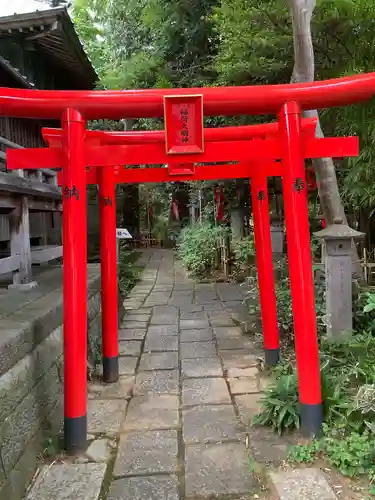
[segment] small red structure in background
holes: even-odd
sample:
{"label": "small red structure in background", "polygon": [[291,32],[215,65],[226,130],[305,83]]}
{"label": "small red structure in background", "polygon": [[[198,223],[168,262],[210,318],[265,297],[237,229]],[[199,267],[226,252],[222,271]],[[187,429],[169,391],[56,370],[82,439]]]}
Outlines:
{"label": "small red structure in background", "polygon": [[216,221],[221,222],[224,220],[224,190],[223,186],[217,186],[215,187],[214,196],[215,209],[216,217]]}
{"label": "small red structure in background", "polygon": [[[7,169],[38,168],[62,168],[64,261],[65,444],[70,453],[85,448],[87,432],[86,399],[86,353],[87,331],[86,304],[86,214],[85,183],[101,181],[103,192],[107,193],[104,178],[108,169],[114,170],[113,182],[162,182],[174,180],[199,180],[254,176],[253,190],[259,223],[256,235],[257,255],[265,350],[269,349],[278,355],[278,339],[275,333],[276,318],[273,311],[268,321],[267,316],[276,305],[272,294],[266,294],[267,287],[274,287],[269,235],[269,222],[265,178],[269,175],[282,175],[291,288],[302,429],[305,434],[314,435],[320,432],[323,417],[309,230],[308,225],[306,174],[304,166],[304,158],[354,156],[358,154],[358,138],[315,138],[315,123],[301,118],[301,111],[364,101],[375,93],[375,73],[330,81],[287,85],[221,88],[83,92],[0,89],[0,109],[2,114],[13,117],[60,119],[64,113],[62,130],[45,131],[51,143],[49,148],[13,150],[7,152]],[[121,134],[85,131],[83,119],[160,117],[165,115],[166,132]],[[278,123],[243,128],[203,130],[203,115],[275,114],[279,116]],[[168,168],[142,169],[115,167],[122,165],[171,164],[171,157],[185,164],[187,154],[189,163],[240,162],[236,165],[195,167],[190,173],[170,172]],[[113,273],[109,280],[113,285],[114,270],[108,253],[114,251],[112,245],[101,251],[103,272]],[[105,356],[109,359],[116,358],[117,350],[112,348],[116,340],[112,326],[108,321],[109,341]],[[103,218],[114,217],[105,203],[102,207]],[[102,295],[103,301],[114,300],[107,292]],[[282,160],[277,167],[275,160]]]}
{"label": "small red structure in background", "polygon": [[315,173],[314,169],[311,167],[307,167],[306,170],[306,179],[308,190],[309,192],[313,192],[317,190],[317,185]]}
{"label": "small red structure in background", "polygon": [[179,209],[178,205],[178,201],[174,199],[171,204],[171,211],[174,219],[178,221],[180,220]]}

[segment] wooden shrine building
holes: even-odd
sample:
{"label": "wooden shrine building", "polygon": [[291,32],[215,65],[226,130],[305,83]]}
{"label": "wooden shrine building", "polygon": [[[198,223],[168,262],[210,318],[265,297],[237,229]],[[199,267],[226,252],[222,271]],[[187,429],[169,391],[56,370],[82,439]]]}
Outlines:
{"label": "wooden shrine building", "polygon": [[[61,196],[55,172],[51,170],[19,171],[18,175],[6,171],[6,148],[42,147],[41,126],[60,126],[56,123],[6,117],[0,119],[0,280],[2,284],[23,285],[27,288],[32,281],[32,265],[51,261],[62,256],[61,235]],[[0,87],[26,88],[60,90],[86,90],[93,89],[98,78],[82,46],[66,8],[62,7],[0,18]]]}

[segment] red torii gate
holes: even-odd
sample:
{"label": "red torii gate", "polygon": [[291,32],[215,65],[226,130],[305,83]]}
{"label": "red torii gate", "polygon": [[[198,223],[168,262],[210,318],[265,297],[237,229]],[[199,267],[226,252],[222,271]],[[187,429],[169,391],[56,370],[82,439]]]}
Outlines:
{"label": "red torii gate", "polygon": [[[65,361],[65,432],[66,446],[71,452],[86,445],[86,299],[86,222],[86,167],[113,167],[120,164],[168,164],[175,154],[176,162],[182,163],[180,155],[188,154],[190,163],[232,161],[264,163],[281,159],[293,309],[302,428],[306,434],[315,434],[320,431],[322,420],[322,408],[315,310],[308,222],[304,157],[356,155],[358,143],[355,138],[339,139],[315,139],[303,136],[301,132],[301,110],[340,105],[367,100],[375,93],[375,73],[322,82],[274,86],[170,90],[76,92],[0,89],[0,110],[4,115],[34,118],[62,118],[62,132],[63,148],[33,149],[8,152],[10,168],[25,168],[36,167],[63,168],[63,218],[64,270],[64,343],[65,359],[73,362]],[[165,145],[152,143],[147,146],[131,145],[90,145],[86,143],[85,119],[112,118],[162,117],[164,109],[167,127]],[[246,113],[253,114],[270,113],[279,115],[279,128],[275,138],[265,140],[204,142],[203,115],[233,115]],[[130,178],[136,175],[134,169],[118,170]],[[261,204],[264,200],[258,191],[257,198]],[[69,393],[77,384],[81,389]],[[100,168],[104,179],[104,168]],[[181,123],[175,124],[181,116]],[[193,116],[188,112],[193,108]]]}

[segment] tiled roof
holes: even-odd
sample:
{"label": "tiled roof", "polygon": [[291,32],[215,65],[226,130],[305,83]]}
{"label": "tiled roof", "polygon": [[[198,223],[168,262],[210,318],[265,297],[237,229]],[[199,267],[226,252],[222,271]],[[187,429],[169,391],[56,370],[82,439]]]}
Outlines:
{"label": "tiled roof", "polygon": [[[88,57],[83,48],[66,7],[50,8],[40,11],[27,12],[8,16],[1,16],[2,8],[0,6],[0,38],[8,38],[14,36],[16,40],[20,35],[26,40],[35,44],[41,52],[64,71],[67,75],[71,75],[72,85],[79,89],[89,89],[94,87],[98,77]],[[35,3],[43,5],[41,1],[31,0]],[[25,2],[29,0],[17,0]]]}
{"label": "tiled roof", "polygon": [[12,16],[15,14],[21,14],[33,12],[38,11],[47,10],[51,9],[47,1],[41,0],[12,0],[8,2],[1,2],[0,9],[0,17],[8,16]]}

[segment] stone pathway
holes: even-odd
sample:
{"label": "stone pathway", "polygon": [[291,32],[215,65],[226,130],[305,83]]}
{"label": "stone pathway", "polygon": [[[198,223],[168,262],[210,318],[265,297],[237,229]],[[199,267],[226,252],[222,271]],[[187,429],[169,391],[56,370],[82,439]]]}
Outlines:
{"label": "stone pathway", "polygon": [[[234,284],[197,284],[189,278],[170,250],[143,252],[142,258],[145,268],[140,281],[124,304],[127,312],[120,330],[121,380],[115,385],[90,384],[88,418],[91,443],[85,455],[76,459],[76,463],[55,464],[42,469],[26,500],[68,499],[81,500],[197,500],[216,498],[227,500],[242,500],[256,498],[312,498],[327,499],[336,498],[330,489],[325,496],[323,487],[317,496],[291,495],[285,484],[285,475],[274,476],[276,488],[273,494],[266,491],[268,480],[257,470],[256,463],[283,460],[287,445],[267,430],[252,431],[249,439],[249,421],[257,411],[264,382],[257,368],[260,354],[251,341],[233,321],[232,316],[239,313],[246,291]],[[293,483],[294,494],[298,487]]]}

